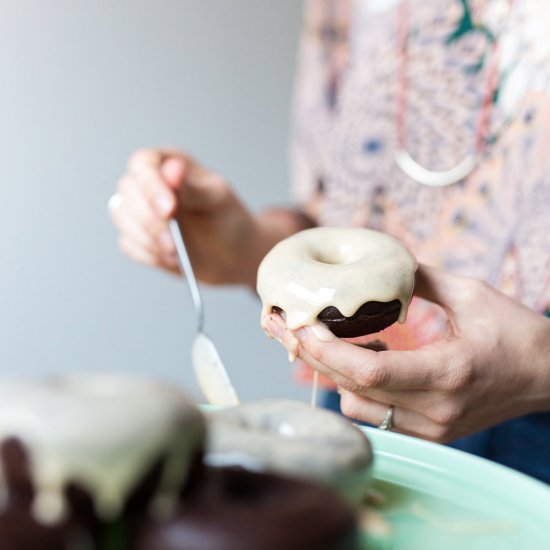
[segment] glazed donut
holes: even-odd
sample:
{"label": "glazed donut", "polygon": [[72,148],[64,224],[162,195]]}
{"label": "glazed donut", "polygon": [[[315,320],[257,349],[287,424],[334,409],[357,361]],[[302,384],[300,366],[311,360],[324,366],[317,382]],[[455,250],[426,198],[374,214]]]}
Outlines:
{"label": "glazed donut", "polygon": [[397,321],[404,323],[412,296],[417,262],[408,250],[398,241],[389,235],[363,228],[334,228],[322,227],[302,231],[278,243],[263,259],[258,269],[257,290],[262,302],[262,319],[274,311],[282,312],[290,331],[322,321],[336,336],[352,338],[380,331]]}
{"label": "glazed donut", "polygon": [[371,445],[364,433],[342,416],[324,409],[313,409],[304,403],[287,400],[264,400],[214,412],[209,417],[206,463],[216,466],[238,465],[252,470],[269,471],[321,481],[339,491],[351,501],[358,502],[363,497],[373,458]]}
{"label": "glazed donut", "polygon": [[[39,542],[50,535],[55,538],[71,536],[76,526],[94,536],[95,525],[110,523],[132,509],[147,510],[154,514],[168,513],[175,508],[180,492],[187,482],[188,473],[202,456],[206,426],[200,411],[178,391],[162,384],[134,377],[100,374],[89,374],[30,380],[19,379],[3,380],[0,384],[0,502],[0,529],[10,530],[10,525],[28,525],[28,529],[20,529],[25,545],[14,534],[7,547],[0,544],[0,549],[31,548],[34,535]],[[57,548],[53,542],[46,547]]]}
{"label": "glazed donut", "polygon": [[312,482],[263,473],[252,472],[237,468],[212,468],[206,470],[198,490],[185,496],[179,509],[172,518],[162,521],[147,520],[136,523],[132,548],[136,550],[282,550],[356,550],[358,533],[353,511],[339,496],[326,487]]}

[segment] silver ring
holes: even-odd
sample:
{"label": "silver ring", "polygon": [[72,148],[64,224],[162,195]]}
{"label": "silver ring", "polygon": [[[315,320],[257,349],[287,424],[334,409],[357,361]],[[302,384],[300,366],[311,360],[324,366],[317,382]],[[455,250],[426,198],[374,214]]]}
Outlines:
{"label": "silver ring", "polygon": [[392,405],[391,405],[386,413],[385,417],[381,423],[378,427],[379,429],[389,431],[391,430],[392,426],[394,410],[394,406]]}
{"label": "silver ring", "polygon": [[120,207],[123,201],[123,198],[121,194],[117,193],[115,193],[109,198],[107,206],[108,206],[108,210],[112,212],[113,211]]}

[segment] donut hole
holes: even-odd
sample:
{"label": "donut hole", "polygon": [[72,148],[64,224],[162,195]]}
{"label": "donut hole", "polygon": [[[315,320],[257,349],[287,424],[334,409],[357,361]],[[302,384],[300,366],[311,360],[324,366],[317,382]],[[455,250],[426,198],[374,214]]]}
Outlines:
{"label": "donut hole", "polygon": [[321,254],[316,254],[313,258],[316,262],[329,265],[340,265],[345,263],[334,258],[330,258],[326,256]]}
{"label": "donut hole", "polygon": [[313,260],[319,263],[329,265],[346,265],[354,263],[363,258],[364,255],[350,245],[346,244],[342,244],[335,246],[328,246],[322,249],[315,249],[312,254]]}

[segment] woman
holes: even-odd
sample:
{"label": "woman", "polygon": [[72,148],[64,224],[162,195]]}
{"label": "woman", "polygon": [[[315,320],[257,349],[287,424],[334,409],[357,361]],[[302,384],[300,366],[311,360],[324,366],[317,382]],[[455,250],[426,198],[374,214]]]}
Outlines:
{"label": "woman", "polygon": [[[120,231],[120,247],[132,259],[177,273],[177,263],[166,220],[176,213],[182,225],[199,278],[212,284],[254,284],[257,265],[271,245],[298,230],[317,224],[366,226],[393,234],[405,243],[422,263],[408,322],[382,333],[391,350],[378,353],[335,338],[321,342],[306,328],[296,332],[301,344],[298,357],[338,385],[344,414],[377,425],[384,419],[396,431],[447,443],[513,467],[550,482],[550,320],[544,316],[550,304],[550,66],[545,34],[550,22],[550,10],[535,0],[438,0],[434,1],[308,0],[294,107],[293,170],[297,210],[269,210],[255,216],[244,206],[225,180],[180,151],[144,150],[134,154],[111,202],[113,221]],[[275,319],[268,329],[287,343],[283,319]]]}

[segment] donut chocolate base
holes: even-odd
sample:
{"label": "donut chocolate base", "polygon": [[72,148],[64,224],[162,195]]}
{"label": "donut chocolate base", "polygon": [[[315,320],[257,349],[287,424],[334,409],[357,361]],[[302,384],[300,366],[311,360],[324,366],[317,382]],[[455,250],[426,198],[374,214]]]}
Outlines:
{"label": "donut chocolate base", "polygon": [[349,505],[327,487],[295,478],[250,472],[239,468],[212,468],[203,466],[199,454],[191,465],[190,480],[181,489],[179,507],[171,518],[158,523],[149,518],[147,505],[158,483],[161,461],[147,474],[127,501],[119,527],[103,523],[95,514],[93,502],[89,495],[79,487],[71,485],[65,491],[70,516],[52,527],[38,523],[31,512],[35,492],[26,449],[18,439],[12,438],[0,443],[0,456],[6,479],[9,499],[0,514],[0,550],[66,550],[70,548],[100,549],[105,547],[138,550],[186,550],[193,548],[204,550],[281,550],[352,550],[356,548],[358,534],[355,516]]}
{"label": "donut chocolate base", "polygon": [[257,473],[238,468],[206,468],[201,484],[195,492],[189,492],[182,499],[181,507],[173,518],[160,522],[145,520],[137,523],[132,549],[137,550],[186,550],[191,548],[203,550],[315,550],[352,550],[357,548],[357,527],[353,511],[342,499],[327,487],[295,478],[285,477],[269,473]]}
{"label": "donut chocolate base", "polygon": [[[164,457],[159,458],[137,484],[133,491],[129,494],[119,517],[112,523],[106,522],[97,517],[93,500],[88,492],[76,484],[70,483],[65,489],[65,497],[68,508],[68,516],[54,525],[45,525],[36,520],[32,512],[32,507],[36,492],[32,479],[31,467],[26,447],[16,436],[0,442],[0,462],[2,466],[7,492],[7,502],[0,510],[0,550],[65,550],[69,548],[88,549],[114,548],[129,549],[127,541],[129,534],[125,525],[131,523],[133,518],[142,518],[157,491],[162,477]],[[191,462],[189,477],[181,488],[182,495],[194,489],[195,481],[201,479],[203,449],[199,449]]]}
{"label": "donut chocolate base", "polygon": [[351,338],[358,337],[378,332],[390,326],[398,320],[401,309],[401,302],[398,300],[393,300],[389,302],[381,302],[371,301],[364,304],[357,310],[355,314],[349,317],[344,316],[335,306],[330,306],[322,310],[318,315],[318,319],[326,325],[337,337],[344,338]]}

